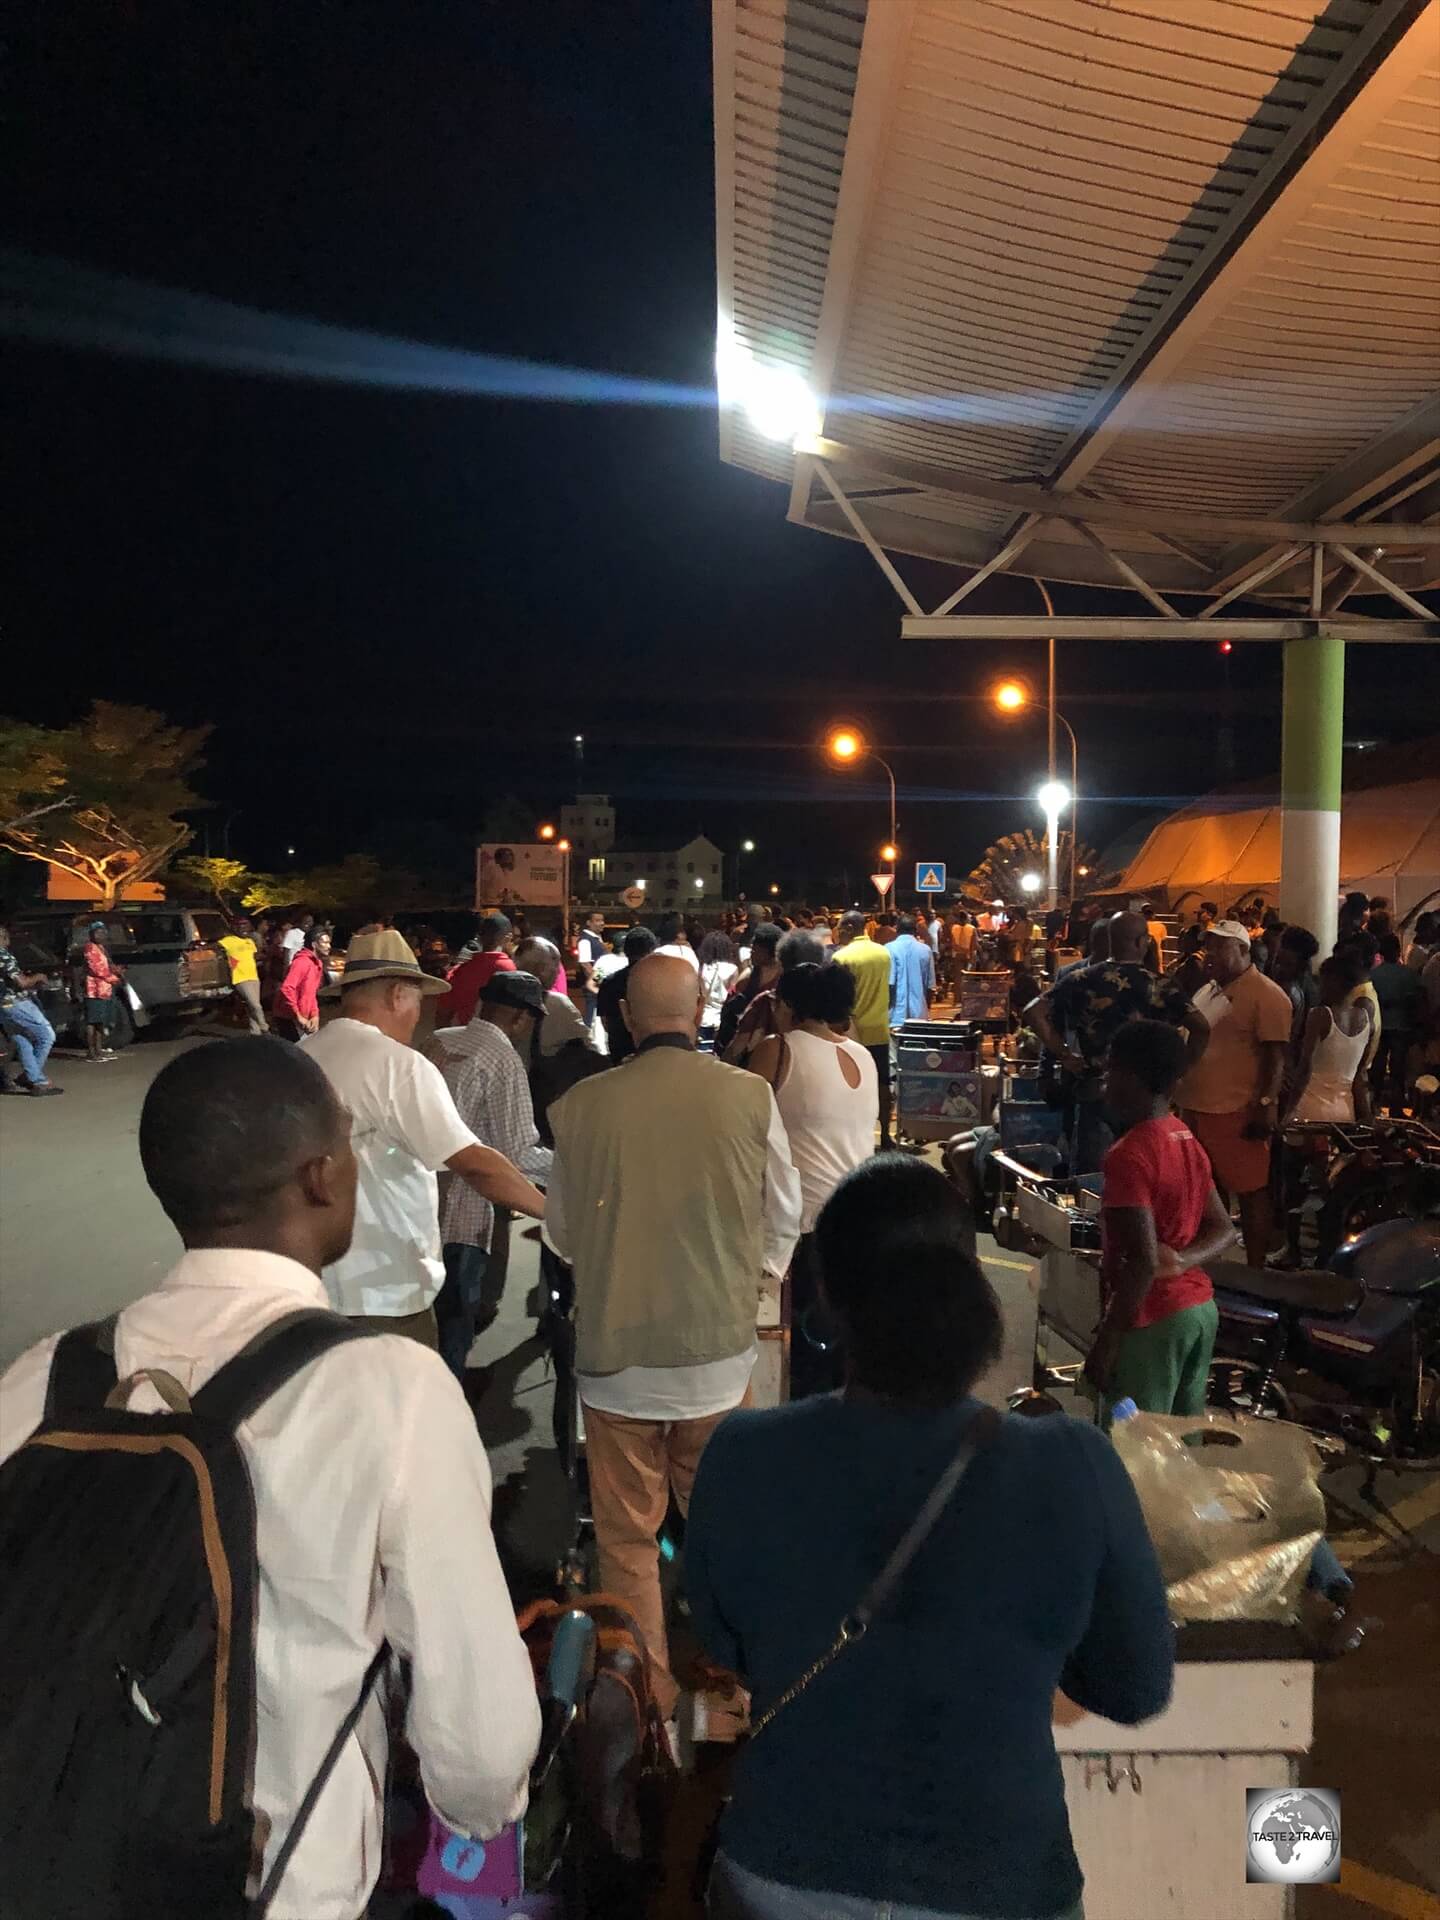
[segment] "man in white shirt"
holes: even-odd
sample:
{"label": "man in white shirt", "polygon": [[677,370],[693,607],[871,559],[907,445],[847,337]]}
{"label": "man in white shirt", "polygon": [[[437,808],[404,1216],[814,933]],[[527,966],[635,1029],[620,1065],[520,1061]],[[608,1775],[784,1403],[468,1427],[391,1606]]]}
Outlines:
{"label": "man in white shirt", "polygon": [[434,1348],[439,1342],[433,1306],[445,1278],[438,1217],[438,1170],[448,1168],[490,1202],[539,1218],[544,1212],[544,1197],[504,1155],[479,1141],[460,1116],[440,1070],[411,1046],[425,996],[446,994],[448,984],[423,973],[404,939],[391,929],[352,939],[343,976],[322,997],[340,996],[341,1015],[301,1042],[302,1050],[322,1067],[354,1123],[353,1138],[360,1173],[356,1228],[350,1249],[322,1275],[331,1303],[338,1311],[383,1330],[404,1333]]}
{"label": "man in white shirt", "polygon": [[689,941],[682,918],[678,913],[664,915],[657,929],[658,943],[656,950],[658,955],[669,958],[685,959],[698,975],[700,964],[694,948]]}
{"label": "man in white shirt", "polygon": [[282,937],[281,943],[286,967],[306,943],[307,936],[314,925],[314,914],[303,913],[297,922],[290,925]]}
{"label": "man in white shirt", "polygon": [[[464,1399],[438,1359],[406,1339],[372,1338],[344,1342],[303,1367],[236,1430],[254,1490],[259,1573],[255,1650],[257,1718],[252,1801],[267,1863],[273,1859],[380,1646],[414,1662],[405,1733],[420,1759],[426,1790],[443,1820],[482,1841],[522,1814],[540,1727],[536,1692],[490,1532],[491,1470]],[[354,1219],[356,1170],[347,1117],[322,1074],[289,1043],[260,1037],[226,1040],[181,1054],[154,1079],[141,1114],[140,1151],[147,1179],[187,1249],[160,1286],[122,1311],[114,1329],[118,1375],[161,1367],[192,1394],[268,1325],[298,1309],[326,1306],[320,1271],[345,1253]],[[359,1920],[380,1870],[387,1757],[386,1704],[373,1696],[321,1794],[280,1882],[267,1920]],[[41,1423],[56,1335],[25,1353],[0,1380],[0,1460],[10,1457]],[[148,1381],[131,1392],[132,1412],[166,1411]]]}
{"label": "man in white shirt", "polygon": [[667,1719],[676,1711],[680,1690],[670,1671],[656,1545],[671,1490],[684,1512],[704,1445],[724,1415],[746,1400],[757,1353],[754,1330],[761,1288],[785,1274],[802,1219],[800,1184],[773,1094],[764,1080],[695,1052],[702,1003],[688,962],[657,953],[631,964],[627,977],[625,1020],[637,1046],[633,1059],[574,1087],[549,1109],[556,1146],[547,1199],[546,1240],[575,1270],[577,1362],[602,1588],[619,1596],[634,1615],[652,1656],[654,1693]]}
{"label": "man in white shirt", "polygon": [[[440,1069],[463,1121],[515,1164],[529,1179],[546,1181],[551,1167],[551,1151],[541,1144],[522,1055],[528,1059],[532,1038],[543,1017],[545,997],[531,973],[498,971],[480,991],[476,1012],[466,1026],[438,1029],[427,1053]],[[508,1243],[494,1246],[495,1210],[472,1185],[451,1177],[442,1205],[442,1242],[446,1279],[436,1303],[441,1355],[460,1378],[475,1338],[496,1320],[503,1294]]]}

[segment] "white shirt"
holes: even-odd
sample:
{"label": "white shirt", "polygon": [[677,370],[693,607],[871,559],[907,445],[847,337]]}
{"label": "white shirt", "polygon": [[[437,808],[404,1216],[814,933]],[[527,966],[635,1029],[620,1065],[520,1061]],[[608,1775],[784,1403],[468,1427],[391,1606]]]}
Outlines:
{"label": "white shirt", "polygon": [[305,944],[306,934],[304,929],[297,927],[291,927],[285,934],[282,941],[282,948],[288,960],[293,958]]}
{"label": "white shirt", "polygon": [[[676,1367],[629,1367],[606,1375],[577,1374],[581,1401],[598,1410],[635,1419],[666,1421],[709,1417],[736,1406],[743,1399],[758,1353],[753,1342],[743,1353],[708,1363]],[[762,1218],[762,1272],[780,1280],[788,1267],[799,1234],[802,1204],[800,1184],[784,1126],[771,1094]],[[546,1241],[562,1259],[569,1259],[562,1160],[557,1156],[552,1167],[542,1232]]]}
{"label": "white shirt", "polygon": [[702,1025],[707,1028],[718,1026],[729,991],[738,974],[738,965],[729,962],[718,961],[704,964],[700,971],[704,1003]]}
{"label": "white shirt", "polygon": [[[406,1736],[419,1754],[427,1792],[443,1819],[464,1833],[486,1840],[522,1813],[540,1728],[535,1686],[491,1535],[491,1470],[463,1395],[439,1356],[404,1338],[385,1336],[346,1343],[304,1368],[237,1430],[255,1494],[259,1580],[256,1636],[257,1732],[253,1799],[268,1823],[267,1862],[273,1857],[338,1727],[357,1698],[366,1667],[383,1642],[415,1662]],[[326,1305],[322,1282],[290,1259],[262,1252],[219,1249],[187,1252],[160,1285],[121,1313],[115,1342],[118,1373],[161,1366],[192,1392],[271,1321],[300,1307]],[[318,1801],[270,1912],[270,1920],[358,1920],[380,1869],[387,1753],[384,1704],[373,1696]],[[24,1353],[0,1381],[0,1459],[8,1458],[39,1425],[55,1337]],[[148,1382],[132,1395],[132,1411],[164,1411]]]}
{"label": "white shirt", "polygon": [[597,987],[613,973],[622,970],[629,964],[621,953],[606,951],[592,964],[592,986]]}
{"label": "white shirt", "polygon": [[672,943],[659,946],[654,950],[657,955],[667,957],[677,957],[687,959],[698,974],[700,966],[697,954],[692,946]]}
{"label": "white shirt", "polygon": [[355,1230],[351,1250],[322,1276],[332,1305],[343,1314],[396,1317],[416,1314],[433,1304],[444,1279],[438,1211],[438,1172],[455,1154],[478,1142],[459,1114],[441,1071],[429,1060],[366,1023],[342,1016],[300,1042],[320,1066],[353,1118],[353,1142],[360,1169]]}
{"label": "white shirt", "polygon": [[[878,1072],[870,1051],[849,1039],[832,1042],[798,1029],[784,1038],[788,1061],[776,1098],[800,1181],[803,1199],[802,1232],[812,1232],[820,1212],[842,1179],[874,1154],[878,1109]],[[859,1076],[855,1088],[844,1078],[840,1056],[849,1056]]]}

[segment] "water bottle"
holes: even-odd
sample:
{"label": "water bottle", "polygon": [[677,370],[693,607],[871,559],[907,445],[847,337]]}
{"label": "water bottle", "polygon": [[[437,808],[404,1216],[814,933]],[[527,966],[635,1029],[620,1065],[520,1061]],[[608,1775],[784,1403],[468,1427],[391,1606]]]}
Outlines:
{"label": "water bottle", "polygon": [[1123,1422],[1136,1415],[1139,1410],[1133,1398],[1127,1396],[1114,1404],[1111,1410],[1111,1418],[1112,1424]]}

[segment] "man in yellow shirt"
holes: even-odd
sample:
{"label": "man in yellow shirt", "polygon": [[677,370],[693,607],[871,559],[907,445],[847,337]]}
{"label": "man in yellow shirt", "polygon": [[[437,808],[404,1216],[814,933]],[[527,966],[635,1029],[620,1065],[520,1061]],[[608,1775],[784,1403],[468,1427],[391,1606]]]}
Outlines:
{"label": "man in yellow shirt", "polygon": [[882,1151],[893,1148],[890,1033],[890,958],[888,948],[868,937],[865,916],[856,909],[843,914],[839,924],[834,962],[847,967],[855,977],[856,995],[852,1018],[857,1041],[871,1053],[876,1065],[879,1084],[879,1107]]}
{"label": "man in yellow shirt", "polygon": [[218,942],[230,964],[232,984],[245,1009],[251,1033],[265,1033],[269,1029],[261,1002],[257,962],[257,953],[251,920],[243,916],[235,921],[232,932]]}

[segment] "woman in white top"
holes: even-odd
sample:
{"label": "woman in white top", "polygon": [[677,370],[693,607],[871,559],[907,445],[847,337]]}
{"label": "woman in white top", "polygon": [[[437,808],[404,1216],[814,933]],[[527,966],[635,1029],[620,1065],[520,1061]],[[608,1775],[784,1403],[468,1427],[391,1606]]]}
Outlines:
{"label": "woman in white top", "polygon": [[732,939],[724,932],[714,931],[704,937],[699,952],[702,1009],[700,1031],[701,1045],[712,1050],[725,1003],[739,972],[737,953]]}
{"label": "woman in white top", "polygon": [[1345,1003],[1359,981],[1359,960],[1350,952],[1333,954],[1318,969],[1320,1001],[1307,1015],[1296,1074],[1296,1096],[1288,1119],[1296,1123],[1368,1121],[1371,1116],[1370,1089],[1364,1063],[1373,1017],[1367,1000]]}
{"label": "woman in white top", "polygon": [[852,971],[832,961],[822,965],[802,964],[781,974],[776,990],[776,1035],[759,1043],[746,1061],[773,1086],[802,1188],[801,1236],[790,1271],[792,1328],[791,1399],[841,1385],[840,1355],[820,1294],[812,1238],[817,1217],[843,1178],[875,1152],[879,1107],[878,1075],[870,1051],[847,1037],[856,994]]}

